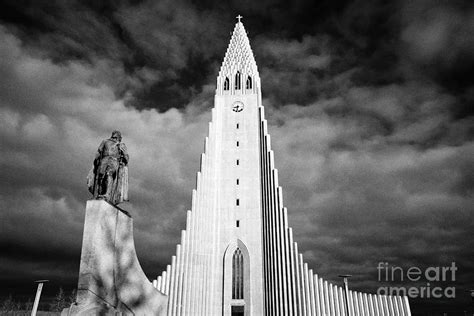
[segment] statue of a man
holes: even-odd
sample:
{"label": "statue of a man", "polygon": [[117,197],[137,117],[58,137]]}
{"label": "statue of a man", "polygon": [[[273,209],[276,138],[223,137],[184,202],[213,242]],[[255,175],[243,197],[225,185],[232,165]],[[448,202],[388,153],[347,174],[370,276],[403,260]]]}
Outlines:
{"label": "statue of a man", "polygon": [[115,205],[128,200],[128,166],[129,156],[125,144],[121,142],[122,139],[120,131],[113,131],[110,138],[102,141],[99,147],[95,157],[92,170],[89,172],[88,181],[89,191],[93,194],[94,198],[100,199],[104,199]]}

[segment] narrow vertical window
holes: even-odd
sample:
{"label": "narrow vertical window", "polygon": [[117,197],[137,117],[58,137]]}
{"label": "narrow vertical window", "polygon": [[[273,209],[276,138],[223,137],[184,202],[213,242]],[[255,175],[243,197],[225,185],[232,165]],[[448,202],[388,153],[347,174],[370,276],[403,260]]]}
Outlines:
{"label": "narrow vertical window", "polygon": [[236,144],[237,147],[239,147],[239,141],[237,141]]}
{"label": "narrow vertical window", "polygon": [[243,259],[243,255],[240,249],[241,248],[237,248],[233,254],[232,263],[232,299],[243,299],[243,273],[244,269],[243,265],[244,263]]}
{"label": "narrow vertical window", "polygon": [[240,200],[238,199],[236,199],[236,206],[239,206],[240,204]]}
{"label": "narrow vertical window", "polygon": [[237,228],[240,227],[240,222],[238,219],[236,222],[236,226]]}
{"label": "narrow vertical window", "polygon": [[236,124],[236,129],[239,129],[239,123]]}
{"label": "narrow vertical window", "polygon": [[229,79],[230,78],[226,77],[224,83],[224,90],[229,90],[230,85],[229,83]]}
{"label": "narrow vertical window", "polygon": [[246,81],[246,89],[252,89],[252,79],[249,75]]}
{"label": "narrow vertical window", "polygon": [[239,159],[236,160],[236,165],[239,165]]}
{"label": "narrow vertical window", "polygon": [[236,90],[240,90],[241,88],[241,76],[240,71],[237,71],[236,75],[235,76],[235,88]]}
{"label": "narrow vertical window", "polygon": [[236,179],[236,184],[239,185],[239,179]]}

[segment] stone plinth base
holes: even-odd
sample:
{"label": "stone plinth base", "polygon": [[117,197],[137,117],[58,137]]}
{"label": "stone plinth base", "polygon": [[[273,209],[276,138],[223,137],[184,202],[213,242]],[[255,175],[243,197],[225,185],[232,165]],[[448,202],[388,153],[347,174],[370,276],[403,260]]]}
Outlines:
{"label": "stone plinth base", "polygon": [[133,220],[127,213],[102,200],[91,200],[87,202],[83,241],[76,303],[63,311],[62,315],[166,315],[168,297],[157,290],[147,278],[141,268],[136,255],[133,236]]}

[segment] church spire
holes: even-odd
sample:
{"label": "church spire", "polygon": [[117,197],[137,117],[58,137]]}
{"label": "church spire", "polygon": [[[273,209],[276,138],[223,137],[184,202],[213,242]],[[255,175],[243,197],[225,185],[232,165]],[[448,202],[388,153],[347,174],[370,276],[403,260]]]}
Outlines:
{"label": "church spire", "polygon": [[260,86],[260,80],[257,67],[255,60],[246,31],[242,22],[241,23],[242,16],[238,14],[236,23],[219,73],[217,85],[217,91],[219,94],[228,93],[232,94],[247,93],[249,89],[255,93]]}

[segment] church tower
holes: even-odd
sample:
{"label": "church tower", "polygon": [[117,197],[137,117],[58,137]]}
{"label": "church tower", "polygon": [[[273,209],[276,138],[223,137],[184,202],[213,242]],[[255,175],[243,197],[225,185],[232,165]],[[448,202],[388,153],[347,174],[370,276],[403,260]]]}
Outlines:
{"label": "church tower", "polygon": [[410,315],[407,297],[379,296],[347,291],[320,278],[309,269],[293,240],[292,231],[288,226],[287,211],[283,206],[282,190],[278,183],[278,173],[274,166],[273,155],[262,103],[260,77],[247,34],[239,16],[218,75],[212,119],[209,125],[209,135],[205,140],[204,152],[201,156],[201,167],[197,175],[197,183],[192,195],[192,209],[187,212],[186,230],[182,231],[181,242],[177,247],[176,252],[166,270],[154,282],[155,287],[168,296],[168,315],[347,315],[346,310],[352,311],[349,315]]}

